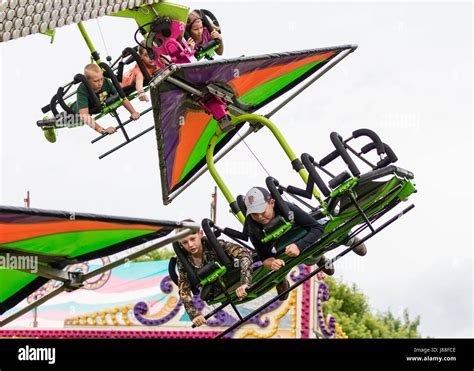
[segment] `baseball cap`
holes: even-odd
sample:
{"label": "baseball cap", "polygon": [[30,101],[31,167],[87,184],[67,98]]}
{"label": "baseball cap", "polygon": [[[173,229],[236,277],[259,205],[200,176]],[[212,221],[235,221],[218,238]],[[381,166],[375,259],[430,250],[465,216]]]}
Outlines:
{"label": "baseball cap", "polygon": [[271,195],[267,189],[260,187],[253,187],[246,194],[244,202],[247,209],[246,216],[253,213],[260,213],[264,212],[267,206],[267,202],[271,199]]}

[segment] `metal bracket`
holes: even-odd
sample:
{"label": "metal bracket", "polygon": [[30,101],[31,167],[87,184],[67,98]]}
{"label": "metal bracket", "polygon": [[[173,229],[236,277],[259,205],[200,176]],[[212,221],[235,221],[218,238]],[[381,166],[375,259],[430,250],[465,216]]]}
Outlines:
{"label": "metal bracket", "polygon": [[234,95],[231,93],[216,85],[212,83],[207,85],[208,92],[215,96],[219,97],[225,101],[226,102],[231,104],[234,103]]}
{"label": "metal bracket", "polygon": [[84,285],[84,275],[82,272],[78,271],[74,271],[72,272],[68,272],[69,279],[68,281],[64,283],[65,289],[65,291],[70,292],[71,292],[78,289],[83,287]]}
{"label": "metal bracket", "polygon": [[225,116],[219,120],[218,121],[219,128],[224,132],[228,132],[235,128],[234,127],[231,122],[231,118],[227,115],[228,116]]}
{"label": "metal bracket", "polygon": [[149,86],[152,88],[159,85],[175,72],[177,69],[176,65],[172,64],[166,68],[161,70],[153,76],[153,77],[150,81]]}

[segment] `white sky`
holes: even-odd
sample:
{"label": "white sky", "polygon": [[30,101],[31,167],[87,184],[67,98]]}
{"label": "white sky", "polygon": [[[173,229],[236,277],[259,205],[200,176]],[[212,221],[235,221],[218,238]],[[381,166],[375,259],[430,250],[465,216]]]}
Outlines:
{"label": "white sky", "polygon": [[[473,337],[472,174],[472,3],[465,3],[285,2],[258,3],[250,2],[181,2],[186,5],[211,9],[220,19],[225,42],[225,56],[230,57],[358,43],[357,50],[273,118],[296,153],[309,152],[319,159],[332,150],[329,135],[334,130],[347,137],[356,128],[366,127],[375,130],[397,153],[400,166],[413,171],[419,192],[410,199],[417,207],[392,226],[369,241],[367,257],[349,256],[336,264],[336,276],[357,284],[368,297],[372,308],[382,312],[389,308],[399,317],[403,308],[409,308],[410,316],[421,315],[421,334],[433,337]],[[90,140],[96,136],[89,128],[63,129],[54,145],[46,142],[35,123],[42,118],[41,107],[47,104],[59,85],[69,81],[88,63],[88,51],[75,26],[58,29],[54,45],[50,45],[46,37],[37,35],[0,45],[0,204],[22,206],[26,191],[30,189],[33,207],[177,220],[190,216],[196,220],[209,216],[210,195],[214,185],[208,173],[168,206],[163,207],[155,136],[151,133],[102,161],[96,157],[121,141],[120,134],[91,146]],[[245,193],[250,186],[263,184],[266,175],[242,144],[217,165],[233,194]],[[262,131],[246,140],[271,174],[286,184],[301,185],[270,133]],[[134,22],[122,19],[107,18],[100,21],[109,52],[115,58],[124,47],[133,45]],[[238,227],[220,193],[218,215],[219,224]],[[98,30],[96,19],[84,23],[104,59],[106,55]],[[130,126],[145,127],[153,125],[150,115]]]}

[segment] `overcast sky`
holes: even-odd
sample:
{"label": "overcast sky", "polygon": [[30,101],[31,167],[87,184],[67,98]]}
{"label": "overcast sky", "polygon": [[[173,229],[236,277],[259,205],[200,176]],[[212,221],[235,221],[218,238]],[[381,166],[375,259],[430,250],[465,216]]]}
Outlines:
{"label": "overcast sky", "polygon": [[[472,4],[468,3],[282,2],[267,3],[245,2],[182,2],[186,5],[211,9],[220,19],[225,42],[225,56],[230,57],[350,44],[358,44],[357,50],[272,118],[297,154],[308,152],[320,159],[333,149],[328,135],[334,130],[347,137],[355,129],[365,127],[375,130],[398,154],[398,166],[414,171],[418,192],[409,200],[417,207],[392,226],[369,241],[367,257],[349,256],[336,264],[336,276],[350,283],[356,283],[368,297],[372,309],[379,311],[390,309],[398,316],[408,307],[411,318],[421,315],[421,335],[435,337],[473,337],[472,154]],[[96,136],[88,127],[60,130],[56,144],[47,143],[35,123],[42,118],[41,107],[47,104],[59,86],[67,82],[88,63],[88,51],[75,26],[58,29],[54,45],[45,36],[37,35],[0,45],[0,177],[0,204],[22,206],[26,191],[30,189],[33,207],[174,220],[191,217],[197,220],[209,216],[210,196],[215,185],[207,173],[170,205],[163,207],[155,136],[151,133],[102,161],[96,157],[121,141],[120,134],[92,146],[89,141]],[[245,193],[250,186],[264,184],[266,173],[242,144],[217,165],[233,194]],[[301,184],[269,132],[262,131],[246,140],[269,172],[285,184]],[[106,17],[100,21],[108,51],[115,58],[125,46],[133,45],[134,21]],[[220,225],[239,226],[228,210],[224,197],[219,193],[218,221]],[[107,55],[98,31],[97,20],[84,23],[103,58]],[[143,128],[153,125],[150,114],[131,126]]]}

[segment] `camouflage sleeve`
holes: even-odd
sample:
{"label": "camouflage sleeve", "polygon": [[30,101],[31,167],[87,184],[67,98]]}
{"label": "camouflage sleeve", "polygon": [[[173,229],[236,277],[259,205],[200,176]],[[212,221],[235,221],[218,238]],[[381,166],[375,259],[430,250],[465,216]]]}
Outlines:
{"label": "camouflage sleeve", "polygon": [[190,283],[187,274],[179,260],[178,261],[178,271],[179,275],[178,282],[178,289],[179,295],[184,305],[184,307],[189,316],[191,320],[200,315],[199,311],[196,308],[193,302],[193,296]]}
{"label": "camouflage sleeve", "polygon": [[248,249],[236,244],[227,241],[219,240],[228,255],[232,258],[239,260],[239,265],[240,269],[241,277],[240,281],[242,285],[245,284],[250,285],[252,280],[252,258]]}

